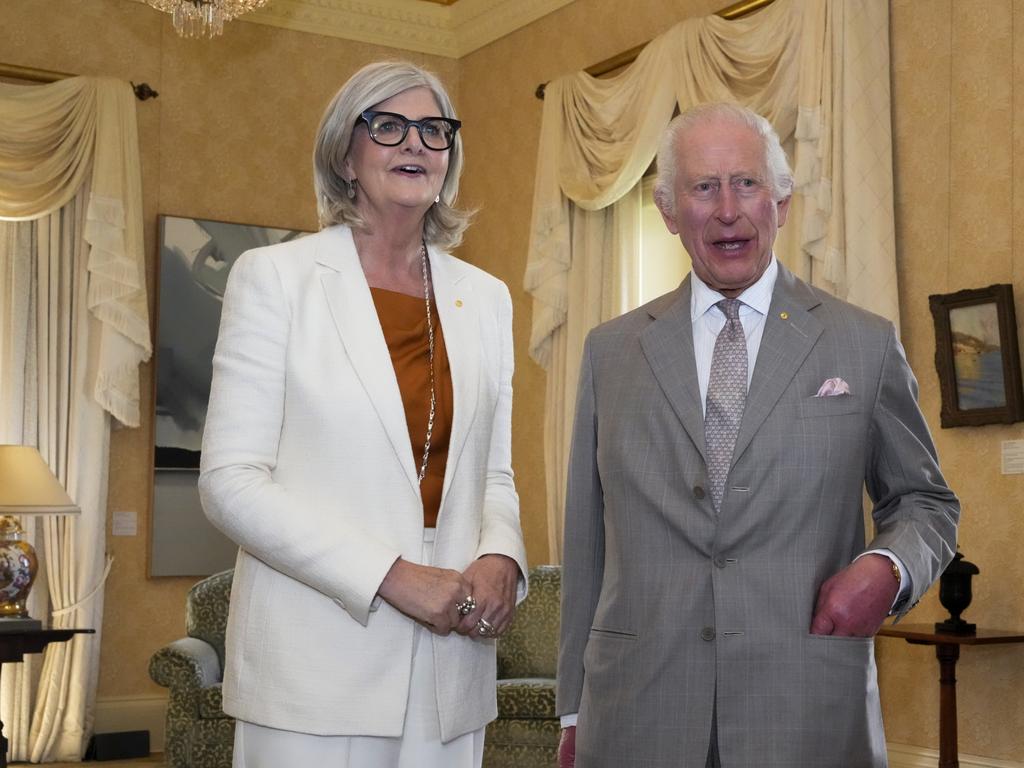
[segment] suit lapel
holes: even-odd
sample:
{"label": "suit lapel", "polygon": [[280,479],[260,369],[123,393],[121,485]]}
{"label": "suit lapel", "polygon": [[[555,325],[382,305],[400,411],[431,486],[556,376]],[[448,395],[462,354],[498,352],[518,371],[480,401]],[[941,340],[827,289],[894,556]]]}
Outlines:
{"label": "suit lapel", "polygon": [[690,313],[691,293],[689,276],[678,289],[652,304],[648,311],[654,320],[641,334],[640,342],[645,356],[663,392],[693,443],[706,461],[703,414],[700,401]]}
{"label": "suit lapel", "polygon": [[481,344],[479,310],[470,282],[453,257],[429,246],[430,261],[436,309],[444,334],[453,386],[453,419],[441,503],[442,510],[460,456],[465,445],[477,407],[480,362],[479,353]]}
{"label": "suit lapel", "polygon": [[764,329],[744,412],[733,455],[733,464],[741,456],[792,380],[822,333],[823,326],[809,311],[821,302],[806,285],[800,282],[780,263],[778,275]]}
{"label": "suit lapel", "polygon": [[403,403],[392,363],[369,288],[360,264],[350,230],[346,227],[335,227],[323,232],[316,253],[316,261],[326,268],[321,275],[321,282],[334,324],[354,369],[388,437],[396,456],[414,492],[419,498],[419,489]]}

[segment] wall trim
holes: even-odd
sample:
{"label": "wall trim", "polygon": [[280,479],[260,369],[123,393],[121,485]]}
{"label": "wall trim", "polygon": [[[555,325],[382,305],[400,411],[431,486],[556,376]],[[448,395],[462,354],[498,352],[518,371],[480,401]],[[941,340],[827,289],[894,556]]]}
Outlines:
{"label": "wall trim", "polygon": [[164,752],[167,695],[147,695],[97,698],[95,710],[94,733],[108,733],[143,730],[150,731],[150,752]]}
{"label": "wall trim", "polygon": [[[899,743],[888,742],[887,747],[889,762],[889,768],[933,768],[937,765],[939,754],[937,750]],[[970,755],[961,752],[958,757],[960,768],[1024,768],[1024,763]]]}
{"label": "wall trim", "polygon": [[570,0],[461,0],[452,6],[413,0],[274,0],[265,6],[228,23],[248,22],[452,58],[460,58],[574,1]]}

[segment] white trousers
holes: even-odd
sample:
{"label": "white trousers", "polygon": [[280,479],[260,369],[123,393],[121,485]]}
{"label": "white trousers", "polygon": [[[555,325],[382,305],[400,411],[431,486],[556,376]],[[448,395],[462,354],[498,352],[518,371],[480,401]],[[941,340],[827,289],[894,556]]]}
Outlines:
{"label": "white trousers", "polygon": [[[417,625],[414,640],[414,649],[409,698],[402,737],[392,738],[364,736],[321,736],[275,729],[243,721],[236,722],[233,759],[233,768],[481,768],[485,732],[483,728],[442,744],[440,738],[440,727],[436,701],[435,678],[432,648],[428,630]],[[434,529],[429,529],[424,538],[424,563],[432,562]]]}

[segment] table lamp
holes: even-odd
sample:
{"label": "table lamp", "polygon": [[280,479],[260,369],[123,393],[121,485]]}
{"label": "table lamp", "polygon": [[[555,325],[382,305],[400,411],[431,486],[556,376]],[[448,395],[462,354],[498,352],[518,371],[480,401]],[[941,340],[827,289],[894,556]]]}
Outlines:
{"label": "table lamp", "polygon": [[80,508],[73,503],[36,448],[22,445],[0,445],[0,632],[41,629],[41,621],[28,617],[27,600],[37,569],[36,553],[15,515],[58,514],[80,514]]}

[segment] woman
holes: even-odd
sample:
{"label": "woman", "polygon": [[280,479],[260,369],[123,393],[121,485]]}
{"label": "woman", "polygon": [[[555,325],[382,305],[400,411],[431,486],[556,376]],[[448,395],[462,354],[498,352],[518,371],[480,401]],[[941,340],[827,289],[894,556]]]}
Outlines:
{"label": "woman", "polygon": [[379,63],[360,69],[336,95],[321,121],[314,152],[315,184],[323,229],[315,236],[246,252],[233,267],[225,294],[202,455],[200,490],[208,518],[239,545],[227,632],[223,710],[237,718],[234,766],[430,767],[480,766],[484,725],[496,716],[494,640],[511,622],[515,603],[525,595],[525,557],[510,459],[512,348],[510,295],[502,282],[446,253],[461,240],[469,215],[454,209],[463,150],[452,103],[436,77],[408,63]]}

